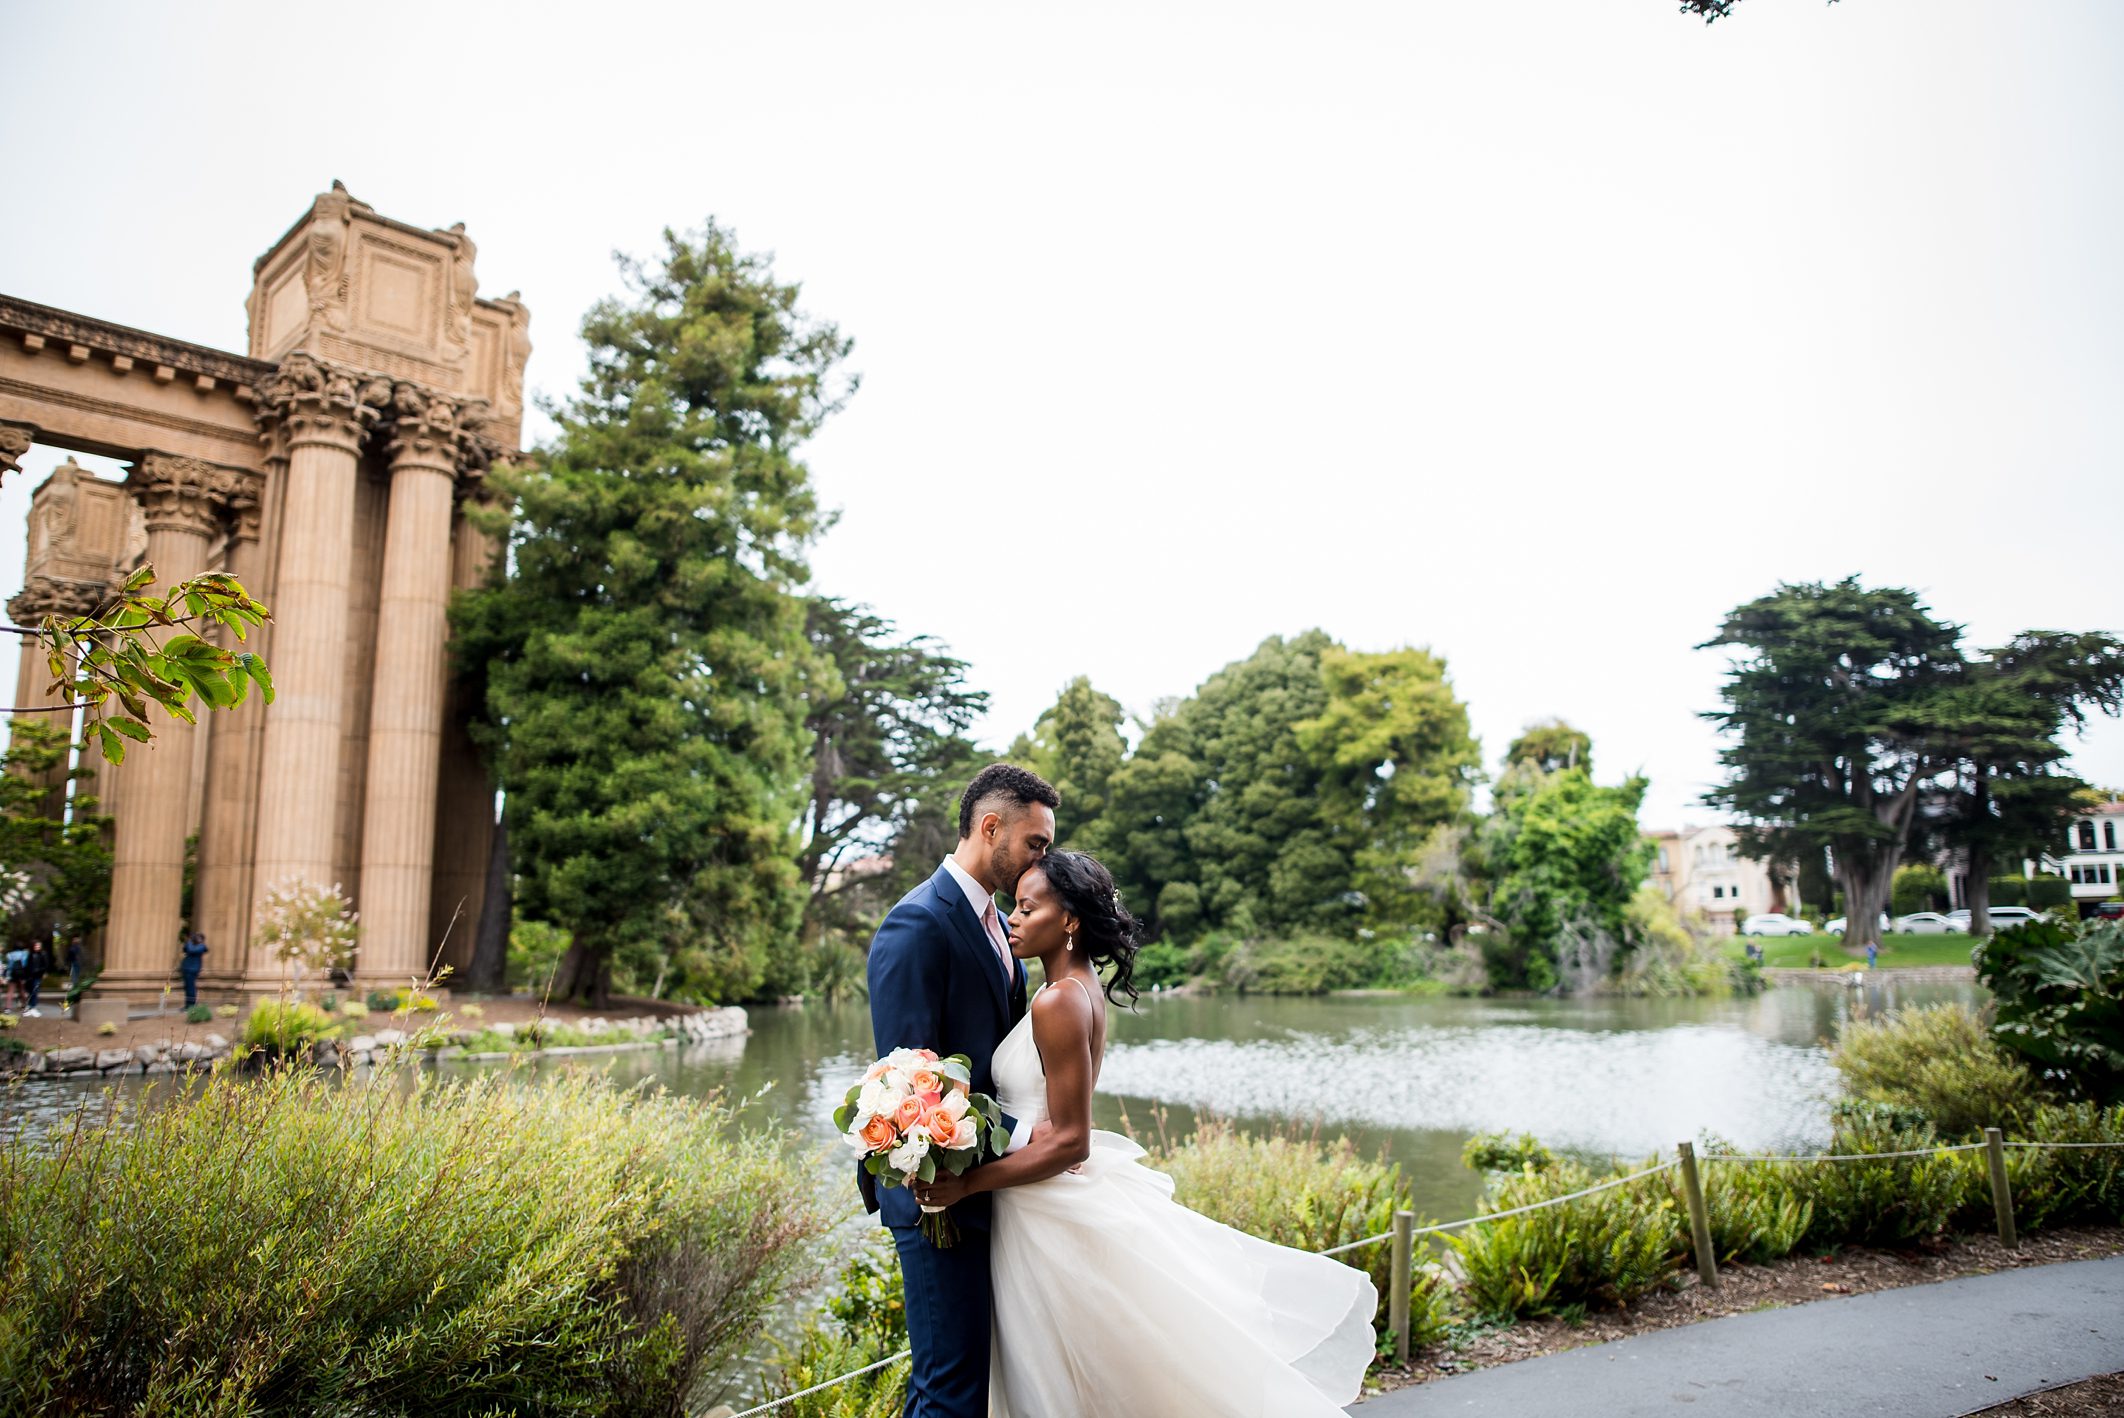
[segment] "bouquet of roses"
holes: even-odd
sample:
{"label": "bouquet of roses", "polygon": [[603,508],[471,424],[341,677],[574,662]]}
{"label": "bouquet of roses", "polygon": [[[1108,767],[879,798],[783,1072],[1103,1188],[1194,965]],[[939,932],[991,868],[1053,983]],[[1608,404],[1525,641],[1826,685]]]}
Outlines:
{"label": "bouquet of roses", "polygon": [[[987,1156],[1001,1155],[1010,1139],[995,1099],[970,1091],[970,1059],[962,1054],[941,1059],[934,1050],[901,1048],[872,1063],[833,1115],[843,1142],[859,1155],[862,1168],[888,1188],[932,1181],[940,1170],[957,1176]],[[944,1208],[924,1206],[920,1229],[933,1243],[943,1249],[956,1243],[956,1229]]]}

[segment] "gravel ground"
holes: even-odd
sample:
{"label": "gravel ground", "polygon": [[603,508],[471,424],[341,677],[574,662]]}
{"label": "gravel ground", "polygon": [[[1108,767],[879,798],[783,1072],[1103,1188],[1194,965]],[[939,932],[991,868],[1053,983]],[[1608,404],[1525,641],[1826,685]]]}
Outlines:
{"label": "gravel ground", "polygon": [[[1373,1372],[1366,1391],[1388,1391],[1444,1377],[1727,1315],[2030,1266],[2124,1255],[2124,1226],[2052,1229],[2023,1236],[2019,1247],[2009,1250],[1992,1236],[1965,1237],[1919,1249],[1888,1251],[1854,1248],[1823,1257],[1792,1257],[1767,1265],[1722,1267],[1718,1289],[1705,1289],[1689,1271],[1676,1289],[1642,1298],[1633,1305],[1588,1313],[1576,1324],[1557,1319],[1526,1320],[1506,1327],[1470,1330],[1414,1353],[1409,1370],[1386,1367]],[[2027,1413],[2124,1412],[2120,1409],[2027,1409]]]}
{"label": "gravel ground", "polygon": [[2089,1379],[1980,1410],[1981,1418],[2063,1418],[2067,1415],[2082,1418],[2124,1418],[2124,1372]]}

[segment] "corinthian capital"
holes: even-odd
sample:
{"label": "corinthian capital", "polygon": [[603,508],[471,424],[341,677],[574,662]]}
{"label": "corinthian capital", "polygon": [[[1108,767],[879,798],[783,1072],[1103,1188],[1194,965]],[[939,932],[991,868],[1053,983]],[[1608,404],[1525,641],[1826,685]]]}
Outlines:
{"label": "corinthian capital", "polygon": [[340,369],[299,351],[289,356],[258,389],[258,417],[268,435],[277,426],[289,448],[323,442],[355,453],[391,398],[390,382]]}
{"label": "corinthian capital", "polygon": [[147,531],[180,531],[208,538],[217,529],[219,510],[228,505],[242,477],[239,472],[197,459],[158,452],[148,452],[134,465],[127,483],[143,507]]}
{"label": "corinthian capital", "polygon": [[34,626],[47,616],[72,617],[85,616],[97,610],[108,598],[109,590],[104,584],[42,575],[29,576],[25,589],[7,602],[7,612],[12,622],[19,626]]}
{"label": "corinthian capital", "polygon": [[394,390],[391,403],[393,417],[384,445],[395,466],[420,466],[444,470],[456,475],[482,472],[495,451],[495,443],[484,432],[487,415],[487,401],[441,394],[418,384],[400,383]]}

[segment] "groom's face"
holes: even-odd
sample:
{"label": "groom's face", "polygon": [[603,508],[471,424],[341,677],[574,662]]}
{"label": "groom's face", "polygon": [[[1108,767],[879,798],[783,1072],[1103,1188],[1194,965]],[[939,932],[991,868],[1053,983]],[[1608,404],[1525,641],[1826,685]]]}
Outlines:
{"label": "groom's face", "polygon": [[1013,813],[983,819],[983,830],[990,833],[989,860],[993,881],[1002,889],[1009,889],[1028,868],[1043,858],[1053,840],[1056,826],[1053,810],[1042,803],[1022,806]]}

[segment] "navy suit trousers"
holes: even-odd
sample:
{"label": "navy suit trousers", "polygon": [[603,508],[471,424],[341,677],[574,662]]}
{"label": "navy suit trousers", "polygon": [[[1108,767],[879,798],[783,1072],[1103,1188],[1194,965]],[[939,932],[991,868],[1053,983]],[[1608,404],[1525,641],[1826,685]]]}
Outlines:
{"label": "navy suit trousers", "polygon": [[891,1233],[899,1255],[905,1295],[905,1311],[914,1359],[903,1418],[987,1418],[992,1333],[989,1232],[961,1227],[954,1247],[939,1250],[915,1227],[892,1227]]}

